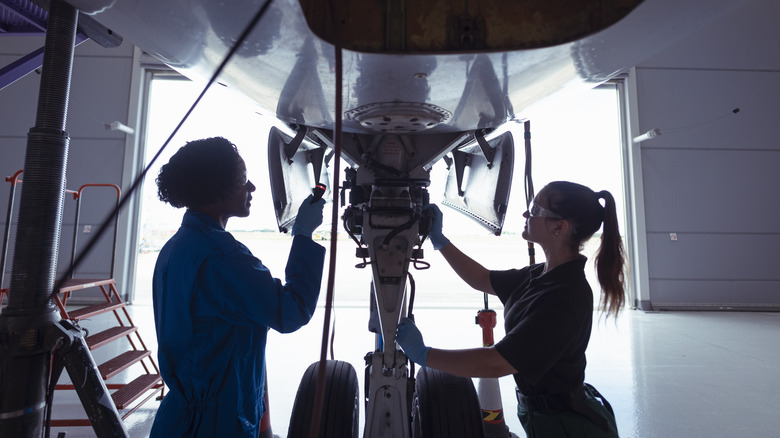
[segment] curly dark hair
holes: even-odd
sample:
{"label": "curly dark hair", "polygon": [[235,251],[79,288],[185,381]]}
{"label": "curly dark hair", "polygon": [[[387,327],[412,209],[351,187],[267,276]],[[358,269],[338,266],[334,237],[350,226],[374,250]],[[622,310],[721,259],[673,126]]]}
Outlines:
{"label": "curly dark hair", "polygon": [[156,179],[159,199],[176,208],[185,207],[189,208],[212,204],[225,198],[235,188],[238,181],[241,177],[238,165],[242,160],[235,145],[223,137],[214,137],[189,142],[179,149],[171,158],[168,163],[162,166]]}

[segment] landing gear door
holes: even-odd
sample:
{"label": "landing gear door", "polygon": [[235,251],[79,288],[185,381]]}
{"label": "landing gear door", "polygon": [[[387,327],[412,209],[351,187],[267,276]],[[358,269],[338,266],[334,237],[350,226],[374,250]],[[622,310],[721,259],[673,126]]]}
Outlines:
{"label": "landing gear door", "polygon": [[[312,192],[313,187],[320,182],[328,185],[329,178],[326,161],[329,157],[325,146],[316,144],[305,137],[305,131],[294,137],[283,132],[276,127],[272,127],[269,134],[268,151],[269,174],[273,204],[278,226],[281,233],[290,230],[296,218],[298,209],[301,204]],[[323,197],[328,200],[330,192],[329,187]],[[298,129],[306,130],[305,126]]]}
{"label": "landing gear door", "polygon": [[477,133],[473,141],[452,151],[447,160],[449,167],[443,203],[463,213],[496,235],[501,234],[509,199],[514,165],[514,144],[511,131],[506,131],[494,138]]}

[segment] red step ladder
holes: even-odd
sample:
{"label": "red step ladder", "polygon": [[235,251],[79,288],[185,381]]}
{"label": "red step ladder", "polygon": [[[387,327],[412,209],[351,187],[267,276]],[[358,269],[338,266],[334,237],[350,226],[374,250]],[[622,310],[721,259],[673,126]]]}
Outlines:
{"label": "red step ladder", "polygon": [[[110,277],[106,278],[71,278],[65,281],[54,299],[62,318],[87,331],[86,342],[90,352],[112,344],[122,343],[121,353],[98,365],[99,373],[104,381],[123,420],[159,393],[158,400],[164,396],[164,385],[151,351],[146,346],[137,327],[133,322],[129,311],[117,290],[117,285],[114,279],[114,254],[116,250],[117,220],[115,216]],[[11,177],[6,177],[6,181],[12,183],[6,220],[0,271],[0,288],[3,282],[16,185],[23,182],[20,177],[23,171],[19,170]],[[81,205],[85,189],[95,187],[109,188],[116,191],[116,201],[118,206],[120,194],[120,188],[113,184],[85,184],[76,191],[66,190],[77,201],[71,261],[73,265],[77,248]],[[79,291],[98,290],[102,296],[97,303],[78,307],[68,304],[69,300]],[[85,419],[51,419],[51,427],[90,426],[90,420]],[[89,334],[89,324],[98,323],[109,327],[95,334]],[[57,384],[55,390],[75,391],[72,384]],[[8,295],[8,288],[1,288],[0,293],[0,307]]]}

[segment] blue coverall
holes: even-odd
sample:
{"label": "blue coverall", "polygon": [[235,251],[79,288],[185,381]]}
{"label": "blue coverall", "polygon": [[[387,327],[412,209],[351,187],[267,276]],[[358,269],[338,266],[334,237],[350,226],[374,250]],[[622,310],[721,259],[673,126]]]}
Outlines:
{"label": "blue coverall", "polygon": [[273,277],[270,271],[242,244],[208,215],[187,210],[180,228],[161,250],[155,269],[153,283],[154,312],[158,342],[158,357],[161,374],[169,390],[156,415],[150,437],[257,437],[264,409],[265,348],[268,328],[284,333],[295,331],[310,321],[317,303],[323,271],[325,249],[305,236],[294,236],[285,272],[285,283]]}

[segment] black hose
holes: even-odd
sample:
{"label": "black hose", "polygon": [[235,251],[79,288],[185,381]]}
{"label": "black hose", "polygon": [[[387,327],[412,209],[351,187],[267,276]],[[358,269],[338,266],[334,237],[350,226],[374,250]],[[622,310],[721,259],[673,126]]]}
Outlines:
{"label": "black hose", "polygon": [[395,228],[389,233],[388,233],[383,241],[382,245],[384,246],[389,245],[390,241],[397,235],[401,232],[410,228],[419,221],[420,215],[415,213],[414,213],[408,221],[401,225]]}
{"label": "black hose", "polygon": [[320,360],[318,368],[316,389],[311,422],[309,432],[310,438],[318,437],[324,407],[325,391],[326,358],[334,291],[337,244],[338,219],[339,179],[341,160],[343,101],[342,87],[343,75],[342,52],[339,21],[340,17],[335,1],[330,2],[334,35],[335,77],[335,115],[334,138],[334,149],[333,194],[330,254],[322,338]]}
{"label": "black hose", "polygon": [[[526,206],[532,201],[535,196],[532,175],[532,163],[531,142],[530,121],[524,121],[524,128],[525,164],[524,175]],[[535,264],[535,250],[533,242],[527,242],[529,257],[529,264]]]}

